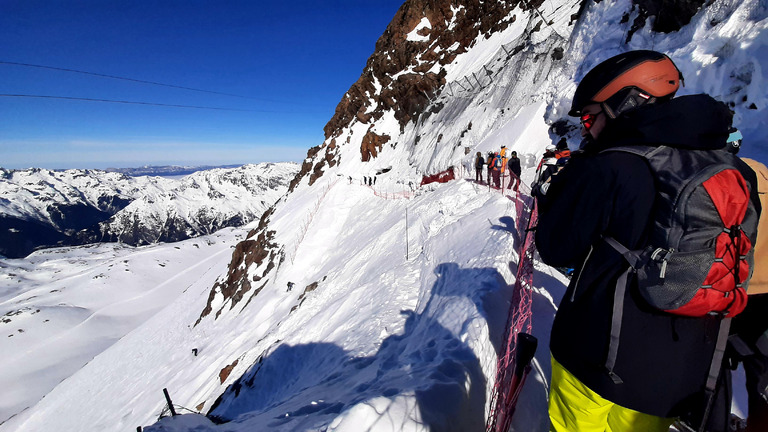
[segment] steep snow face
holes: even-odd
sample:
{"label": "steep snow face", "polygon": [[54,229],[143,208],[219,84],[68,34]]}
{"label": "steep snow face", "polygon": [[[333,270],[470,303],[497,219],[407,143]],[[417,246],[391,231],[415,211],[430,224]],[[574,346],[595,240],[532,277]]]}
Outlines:
{"label": "steep snow face", "polygon": [[[573,16],[579,12],[579,2],[553,1],[544,3],[500,2],[454,6],[449,1],[419,9],[418,2],[407,2],[391,25],[385,36],[402,34],[403,38],[421,36],[410,44],[411,51],[390,49],[383,43],[377,44],[378,51],[372,56],[367,69],[344,99],[352,97],[368,76],[373,75],[382,96],[411,76],[439,76],[438,85],[430,86],[413,83],[414,94],[405,93],[391,105],[383,103],[373,95],[363,107],[371,115],[350,117],[346,123],[338,124],[339,110],[330,124],[334,132],[312,158],[314,179],[329,159],[340,162],[335,168],[340,175],[356,177],[374,175],[391,168],[385,177],[408,181],[419,180],[421,174],[438,172],[452,166],[458,166],[477,152],[498,148],[499,142],[483,142],[491,132],[512,120],[523,110],[547,99],[551,79],[562,74],[563,54],[574,26]],[[379,69],[369,72],[371,66],[381,55],[409,55],[399,70]],[[485,14],[493,16],[495,24],[486,26],[465,21],[466,17]],[[502,137],[509,148],[516,137]]]}
{"label": "steep snow face", "polygon": [[[195,325],[211,285],[210,272],[186,288],[186,293],[65,380],[36,405],[6,422],[0,430],[25,431],[68,430],[131,430],[154,423],[164,404],[162,389],[167,387],[175,404],[208,413],[217,399],[221,400],[211,413],[231,422],[219,426],[185,418],[173,430],[268,430],[273,431],[326,430],[449,430],[448,425],[457,425],[463,430],[478,430],[484,422],[488,388],[504,326],[520,235],[513,222],[523,204],[463,180],[419,192],[410,199],[386,200],[356,182],[339,181],[326,191],[317,209],[309,194],[286,203],[286,209],[297,217],[278,219],[286,224],[306,217],[302,210],[315,211],[307,231],[280,267],[266,276],[269,281],[258,293],[250,292],[232,308],[227,305],[217,319],[211,314]],[[554,311],[548,292],[557,294],[565,279],[556,272],[544,268],[539,278],[543,295],[537,297],[537,328],[548,328]],[[546,397],[542,385],[531,387],[521,420],[538,426],[545,422]],[[297,238],[281,224],[273,240],[290,245]],[[549,366],[531,376],[531,382],[543,380]]]}
{"label": "steep snow face", "polygon": [[258,217],[286,191],[288,183],[298,171],[298,166],[291,163],[272,164],[267,163],[230,169],[216,169],[198,172],[181,179],[157,177],[129,177],[123,174],[92,170],[53,171],[36,169],[16,171],[0,170],[0,253],[12,257],[24,256],[36,248],[61,244],[79,244],[102,241],[117,241],[134,245],[150,244],[162,241],[176,241],[211,233],[224,227],[242,225]]}

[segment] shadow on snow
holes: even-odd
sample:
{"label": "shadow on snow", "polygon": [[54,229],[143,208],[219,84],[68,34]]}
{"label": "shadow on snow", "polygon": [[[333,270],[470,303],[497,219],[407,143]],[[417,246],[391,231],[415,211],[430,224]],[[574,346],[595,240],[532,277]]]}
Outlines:
{"label": "shadow on snow", "polygon": [[[340,413],[355,407],[365,406],[369,413],[364,417],[370,431],[378,421],[422,423],[428,430],[443,431],[484,430],[487,382],[477,354],[461,339],[481,322],[488,322],[490,339],[496,354],[500,348],[509,302],[510,288],[495,268],[461,269],[456,263],[443,263],[434,268],[438,277],[426,302],[415,310],[402,311],[406,318],[403,333],[386,337],[375,355],[368,357],[353,357],[339,346],[329,343],[312,343],[292,346],[282,345],[255,363],[221,395],[207,415],[225,430],[238,430],[243,427],[267,426],[272,430],[325,430]],[[391,412],[399,395],[410,396],[415,403],[400,403],[395,412]],[[468,307],[467,297],[475,307]]]}

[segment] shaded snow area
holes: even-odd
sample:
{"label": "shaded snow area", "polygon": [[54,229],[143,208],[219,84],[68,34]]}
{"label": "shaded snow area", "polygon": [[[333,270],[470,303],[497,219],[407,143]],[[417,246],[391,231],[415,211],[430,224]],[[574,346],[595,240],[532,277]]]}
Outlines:
{"label": "shaded snow area", "polygon": [[[335,136],[309,154],[295,188],[277,202],[247,241],[239,242],[238,229],[219,232],[210,245],[201,240],[129,250],[106,245],[39,252],[24,260],[1,260],[0,293],[9,323],[2,324],[12,361],[3,361],[0,376],[3,387],[0,431],[133,431],[139,426],[150,432],[215,431],[483,431],[517,268],[525,205],[517,195],[474,182],[473,155],[505,147],[521,155],[524,184],[529,185],[544,148],[560,140],[551,127],[556,122],[574,150],[579,144],[577,120],[566,118],[570,98],[582,76],[598,62],[629,49],[650,48],[667,52],[684,72],[686,86],[679,94],[708,92],[731,105],[745,138],[743,153],[766,163],[768,159],[765,81],[768,77],[768,7],[759,0],[710,2],[681,30],[666,34],[651,31],[652,18],[626,39],[639,13],[628,0],[588,3],[577,21],[580,2],[549,0],[535,10],[514,9],[515,20],[502,30],[479,37],[449,64],[431,66],[445,72],[446,81],[418,119],[402,124],[388,108],[374,121],[358,115]],[[532,327],[540,345],[513,419],[513,431],[538,432],[548,429],[549,330],[568,279],[537,260],[533,264]],[[403,32],[401,40],[429,45],[440,22],[419,20]],[[361,162],[361,146],[368,132],[389,137],[369,162]],[[417,187],[423,176],[454,166],[459,178],[451,182]],[[737,374],[735,413],[744,413],[743,377]],[[166,417],[165,387],[181,416]],[[385,80],[373,81],[372,88],[383,93]],[[375,185],[363,185],[362,177],[375,177]],[[458,14],[475,5],[450,8]],[[201,317],[208,304],[215,312]],[[395,72],[406,78],[412,69]],[[62,327],[47,326],[56,319]]]}

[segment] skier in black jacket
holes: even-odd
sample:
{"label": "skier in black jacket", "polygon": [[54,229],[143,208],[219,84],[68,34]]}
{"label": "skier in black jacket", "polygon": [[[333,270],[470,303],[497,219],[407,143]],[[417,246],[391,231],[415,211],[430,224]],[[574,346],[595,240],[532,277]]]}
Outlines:
{"label": "skier in black jacket", "polygon": [[482,172],[483,168],[485,165],[485,161],[483,157],[481,152],[478,151],[476,155],[475,163],[476,175],[476,182],[481,183],[483,182],[482,176]]}
{"label": "skier in black jacket", "polygon": [[[613,371],[623,380],[619,384],[605,369],[617,277],[628,268],[627,261],[602,238],[610,236],[630,249],[642,248],[649,237],[656,189],[652,172],[643,158],[626,152],[600,152],[610,147],[632,145],[666,146],[696,149],[715,149],[724,147],[732,115],[725,105],[706,95],[685,96],[673,99],[681,76],[673,62],[665,55],[651,51],[632,51],[609,59],[597,66],[584,77],[575,93],[570,115],[582,117],[584,144],[552,181],[545,195],[539,197],[539,221],[536,232],[536,244],[542,260],[553,267],[574,267],[576,271],[558,309],[551,334],[550,347],[553,359],[550,404],[551,431],[667,432],[674,418],[698,407],[713,355],[720,320],[711,317],[691,318],[664,313],[649,306],[631,286],[626,293],[617,358]],[[755,186],[755,177],[752,170],[739,168],[746,180]]]}
{"label": "skier in black jacket", "polygon": [[517,155],[516,151],[512,151],[510,157],[508,161],[508,166],[511,176],[510,183],[508,189],[514,188],[514,191],[518,191],[519,186],[520,182],[521,170],[521,165],[520,160]]}

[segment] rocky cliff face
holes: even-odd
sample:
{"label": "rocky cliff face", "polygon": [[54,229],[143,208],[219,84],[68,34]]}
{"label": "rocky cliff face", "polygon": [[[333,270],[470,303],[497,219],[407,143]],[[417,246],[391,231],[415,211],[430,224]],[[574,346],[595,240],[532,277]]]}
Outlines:
{"label": "rocky cliff face", "polygon": [[[444,66],[469,49],[479,36],[489,36],[504,29],[517,19],[511,12],[516,8],[522,11],[531,10],[541,5],[543,0],[526,1],[513,1],[409,0],[403,4],[379,40],[360,77],[343,97],[337,107],[334,115],[324,128],[326,143],[311,150],[296,182],[311,174],[310,185],[329,167],[338,162],[338,146],[344,130],[357,123],[369,126],[360,145],[360,157],[363,162],[377,157],[392,136],[376,134],[372,126],[388,111],[392,112],[402,131],[408,123],[415,123],[420,117],[439,111],[440,107],[430,103],[446,84]],[[321,159],[312,161],[315,155],[324,150],[325,154]]]}
{"label": "rocky cliff face", "polygon": [[540,5],[541,1],[533,2],[498,1],[490,2],[469,2],[434,0],[415,0],[404,3],[380,39],[361,76],[351,87],[337,107],[335,114],[325,127],[325,138],[337,138],[345,126],[349,126],[353,121],[369,124],[380,119],[386,109],[392,109],[402,129],[408,122],[416,121],[445,83],[445,70],[440,67],[449,64],[460,54],[465,53],[479,35],[488,36],[507,27],[516,18],[509,13],[518,5],[522,10]]}
{"label": "rocky cliff face", "polygon": [[[285,258],[284,249],[274,242],[274,232],[267,229],[272,211],[270,209],[262,215],[258,227],[250,232],[245,240],[239,243],[235,248],[226,276],[217,281],[210,292],[206,306],[195,324],[197,324],[216,309],[214,317],[218,318],[221,313],[228,308],[232,309],[247,296],[246,306],[261,290],[266,285],[267,281],[261,282],[266,275],[282,263]],[[258,285],[254,290],[253,285]],[[245,267],[242,263],[248,263]]]}

